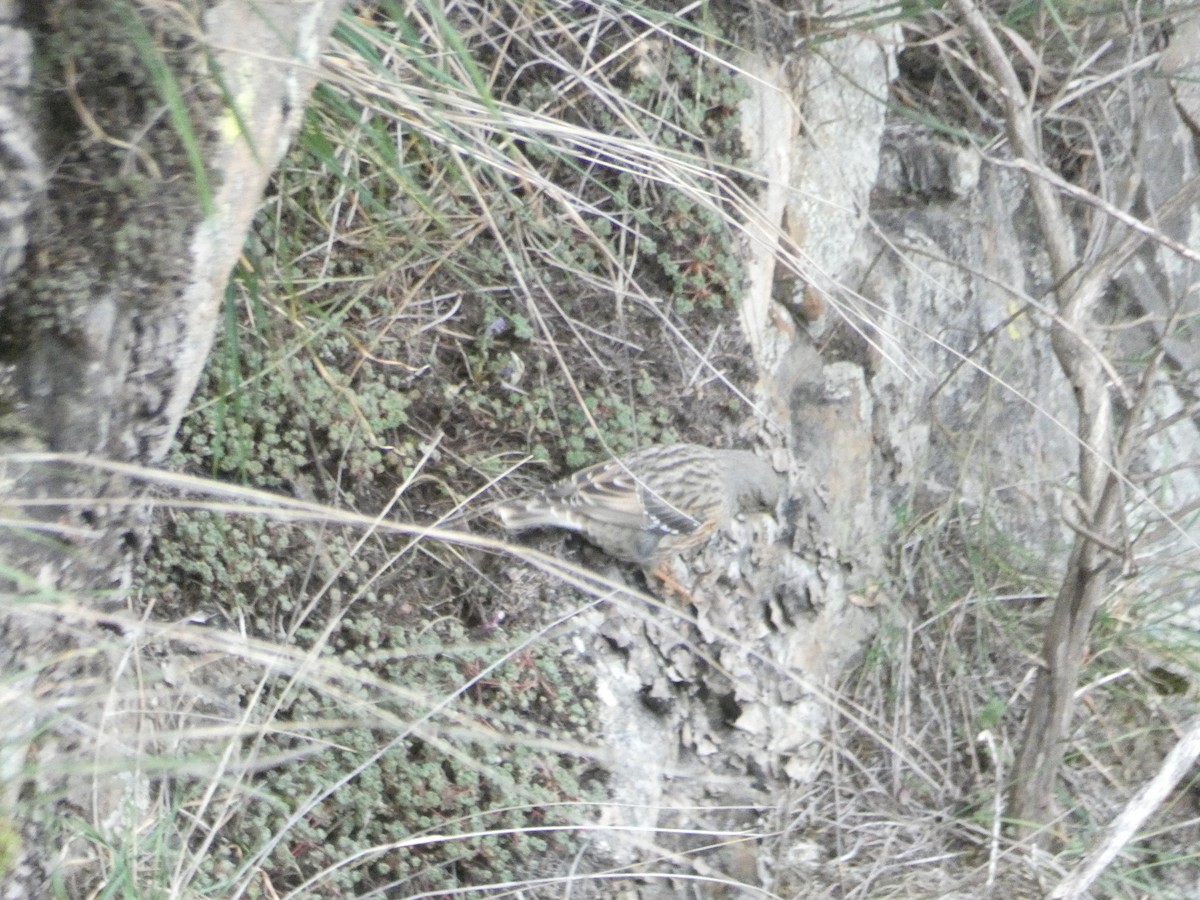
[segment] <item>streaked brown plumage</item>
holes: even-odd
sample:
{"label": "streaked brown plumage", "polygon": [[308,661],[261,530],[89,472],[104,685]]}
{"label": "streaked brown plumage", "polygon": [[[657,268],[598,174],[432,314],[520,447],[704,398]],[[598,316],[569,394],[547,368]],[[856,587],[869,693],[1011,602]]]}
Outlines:
{"label": "streaked brown plumage", "polygon": [[514,531],[548,527],[575,531],[612,556],[650,569],[667,559],[702,543],[736,514],[741,503],[748,500],[773,508],[782,488],[781,479],[767,463],[748,451],[717,450],[693,444],[653,446],[625,457],[583,469],[534,496],[502,504],[496,509],[506,529]]}

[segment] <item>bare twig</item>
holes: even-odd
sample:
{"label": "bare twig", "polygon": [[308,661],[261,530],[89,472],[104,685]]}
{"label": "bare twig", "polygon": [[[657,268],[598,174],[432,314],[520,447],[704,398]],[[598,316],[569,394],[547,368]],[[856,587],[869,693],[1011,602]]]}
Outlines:
{"label": "bare twig", "polygon": [[1080,897],[1125,846],[1129,844],[1144,821],[1161,805],[1183,776],[1187,774],[1200,756],[1200,718],[1192,722],[1186,733],[1166,757],[1158,773],[1137,792],[1124,809],[1108,827],[1105,839],[1066,877],[1057,884],[1049,896],[1056,899]]}
{"label": "bare twig", "polygon": [[1105,369],[1087,349],[1096,330],[1095,309],[1112,274],[1106,267],[1104,273],[1082,273],[1072,228],[1055,184],[1046,179],[1032,102],[1025,92],[994,30],[973,0],[955,0],[954,4],[981,47],[1006,108],[1006,131],[1018,158],[1023,160],[1056,284],[1059,312],[1051,333],[1053,350],[1074,391],[1079,409],[1079,493],[1083,515],[1043,643],[1044,668],[1039,671],[1025,725],[1025,734],[1014,769],[1021,776],[1012,784],[1011,813],[1028,830],[1048,820],[1053,787],[1068,734],[1080,664],[1094,615],[1103,597],[1112,542],[1097,543],[1091,536],[1107,537],[1113,530],[1120,510],[1121,484],[1117,473],[1116,428]]}

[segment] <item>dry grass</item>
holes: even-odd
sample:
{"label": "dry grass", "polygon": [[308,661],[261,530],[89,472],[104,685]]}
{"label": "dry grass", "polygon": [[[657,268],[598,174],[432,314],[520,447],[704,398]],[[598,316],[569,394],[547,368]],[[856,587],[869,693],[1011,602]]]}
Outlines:
{"label": "dry grass", "polygon": [[[91,696],[141,709],[146,733],[136,756],[151,787],[124,824],[106,832],[66,821],[95,865],[92,885],[123,896],[610,896],[634,881],[672,896],[857,897],[1041,896],[1089,849],[1114,811],[1157,766],[1188,715],[1195,647],[1148,621],[1144,600],[1188,594],[1185,577],[1156,570],[1112,586],[1092,640],[1049,852],[1012,837],[1004,803],[1056,574],[983,515],[963,515],[956,495],[898,525],[882,635],[837,690],[795,682],[825,700],[832,730],[815,781],[741,809],[696,811],[680,835],[658,834],[628,866],[597,850],[611,762],[595,742],[597,704],[584,633],[607,601],[637,628],[676,630],[694,652],[755,649],[730,633],[705,645],[680,610],[652,606],[622,581],[578,564],[575,544],[545,543],[546,552],[506,544],[480,509],[571,467],[676,436],[728,445],[765,422],[747,398],[755,375],[731,313],[743,283],[738,258],[755,186],[736,150],[733,47],[750,39],[702,5],[678,15],[639,6],[376,4],[346,17],[302,143],[282,169],[237,278],[226,332],[178,444],[173,466],[196,477],[129,472],[160,494],[156,545],[129,610],[102,615],[42,597],[26,606],[34,622],[70,615],[85,630],[112,629],[90,652],[119,660],[120,677]],[[1111,175],[1087,167],[1097,150],[1079,109],[1108,110],[1106,87],[1140,70],[1136,59],[1091,76],[1092,51],[1112,20],[1084,15],[1078,32],[1057,23],[1050,7],[1022,34],[1042,55],[1018,60],[1046,84],[1054,167],[1100,194]],[[911,40],[896,103],[998,154],[996,95],[970,49],[933,13],[904,22]],[[1197,823],[1191,785],[1181,789],[1101,886],[1105,897],[1189,896]],[[855,328],[876,316],[845,287],[833,300]],[[736,877],[705,862],[712,846],[750,857]],[[845,25],[811,23],[804,50],[816,52]],[[884,347],[884,365],[916,366],[897,340]],[[96,748],[124,748],[122,719]],[[806,274],[809,261],[793,253],[782,267]],[[1190,546],[1169,572],[1190,566]]]}

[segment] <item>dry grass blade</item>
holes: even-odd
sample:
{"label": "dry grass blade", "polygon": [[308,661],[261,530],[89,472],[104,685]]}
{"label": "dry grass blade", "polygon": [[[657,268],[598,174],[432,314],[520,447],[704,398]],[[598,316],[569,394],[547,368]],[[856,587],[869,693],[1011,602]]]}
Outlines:
{"label": "dry grass blade", "polygon": [[1108,827],[1104,837],[1072,872],[1055,886],[1049,896],[1056,898],[1080,898],[1135,836],[1141,825],[1160,807],[1177,784],[1193,767],[1200,754],[1200,719],[1191,723],[1183,737],[1165,758],[1159,772],[1137,792],[1120,814]]}

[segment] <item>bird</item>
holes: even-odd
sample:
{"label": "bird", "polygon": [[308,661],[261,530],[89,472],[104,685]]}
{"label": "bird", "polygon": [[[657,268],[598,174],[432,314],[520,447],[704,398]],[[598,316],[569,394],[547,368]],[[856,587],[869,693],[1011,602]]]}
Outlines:
{"label": "bird", "polygon": [[749,451],[714,449],[689,442],[654,446],[582,469],[534,495],[501,503],[495,508],[505,529],[513,533],[545,527],[574,531],[615,559],[636,564],[671,587],[680,588],[663,567],[666,562],[707,541],[714,531],[726,525],[747,501],[773,510],[783,489],[780,477],[769,464]]}

